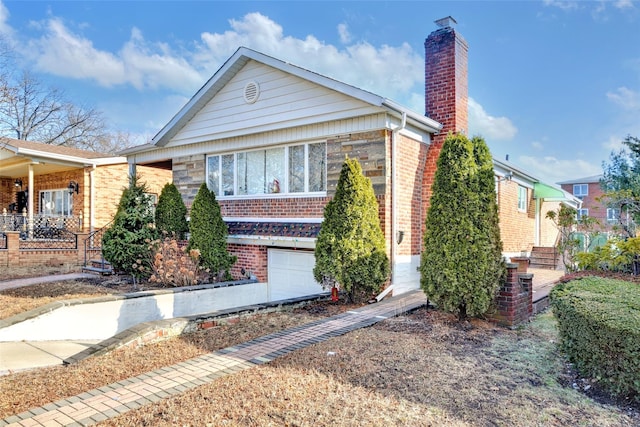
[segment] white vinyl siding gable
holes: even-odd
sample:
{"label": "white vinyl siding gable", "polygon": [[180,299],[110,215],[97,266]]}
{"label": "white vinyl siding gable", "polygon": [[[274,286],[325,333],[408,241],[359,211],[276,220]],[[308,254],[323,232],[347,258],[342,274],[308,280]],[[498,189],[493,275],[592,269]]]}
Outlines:
{"label": "white vinyl siding gable", "polygon": [[[285,121],[289,127],[343,119],[362,115],[379,113],[383,110],[359,100],[273,68],[255,61],[250,61],[172,138],[167,147],[271,130],[282,127]],[[259,84],[259,97],[254,103],[246,103],[244,96],[244,88],[250,81]]]}

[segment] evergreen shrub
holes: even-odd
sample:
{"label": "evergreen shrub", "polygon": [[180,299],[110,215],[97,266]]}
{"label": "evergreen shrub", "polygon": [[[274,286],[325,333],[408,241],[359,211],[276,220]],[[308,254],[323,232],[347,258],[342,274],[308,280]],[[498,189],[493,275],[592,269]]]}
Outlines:
{"label": "evergreen shrub", "polygon": [[222,218],[220,208],[213,192],[208,189],[204,182],[200,187],[192,205],[190,223],[189,221],[190,237],[187,252],[196,249],[200,251],[199,264],[218,280],[230,279],[229,271],[236,261],[236,257],[230,254],[227,249],[227,241],[228,229]]}
{"label": "evergreen shrub", "polygon": [[503,260],[499,226],[492,158],[484,140],[477,138],[470,140],[463,135],[450,134],[445,141],[438,159],[427,218],[421,262],[421,285],[428,297],[442,310],[456,314],[460,319],[484,314],[492,308],[498,288],[506,276],[506,268]]}
{"label": "evergreen shrub", "polygon": [[324,220],[317,239],[315,251],[316,263],[313,272],[315,279],[326,287],[336,286],[345,290],[352,301],[359,296],[379,292],[388,278],[390,271],[389,262],[386,252],[385,239],[381,229],[378,211],[378,205],[370,179],[363,175],[361,166],[357,160],[347,158],[343,164],[334,197],[324,208]]}
{"label": "evergreen shrub", "polygon": [[181,195],[176,186],[172,183],[167,183],[163,188],[159,197],[155,212],[155,221],[156,227],[161,235],[179,240],[183,240],[186,234],[189,230],[186,218],[187,210]]}
{"label": "evergreen shrub", "polygon": [[562,349],[582,375],[594,379],[612,394],[640,401],[640,295],[637,284],[620,280],[597,277],[587,277],[558,285],[552,291],[550,296],[553,312],[558,321]]}
{"label": "evergreen shrub", "polygon": [[138,182],[138,177],[132,176],[129,179],[129,185],[123,192],[112,225],[105,231],[102,241],[102,251],[105,258],[116,271],[121,271],[133,276],[134,280],[148,277],[151,273],[151,264],[152,250],[149,244],[157,239],[158,233],[153,224],[154,220],[151,201],[146,185]]}

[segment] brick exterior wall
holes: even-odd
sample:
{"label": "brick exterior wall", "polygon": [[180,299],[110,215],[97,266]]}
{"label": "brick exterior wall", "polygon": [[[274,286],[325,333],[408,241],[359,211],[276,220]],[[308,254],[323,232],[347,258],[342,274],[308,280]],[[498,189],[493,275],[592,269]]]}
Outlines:
{"label": "brick exterior wall", "polygon": [[[286,218],[298,218],[319,219],[323,218],[324,208],[334,195],[345,156],[359,160],[365,176],[371,179],[379,206],[379,215],[382,229],[387,241],[387,253],[391,253],[391,218],[390,175],[390,143],[391,133],[385,130],[380,130],[354,134],[342,135],[327,138],[327,196],[319,197],[262,197],[250,199],[226,200],[219,200],[222,216],[238,218],[242,217],[271,219]],[[421,165],[426,155],[426,145],[404,137],[401,145],[408,148],[399,155],[403,160],[398,170],[410,177],[415,187],[402,185],[402,196],[398,198],[403,208],[398,211],[413,212],[398,228],[407,230],[405,247],[417,254],[420,249],[421,235],[411,228],[424,221],[409,222],[421,213],[414,208],[421,205],[410,198],[416,194],[421,195],[420,181],[416,178],[422,174]],[[178,158],[173,160],[173,179],[189,211],[201,184],[205,181],[205,154]],[[228,249],[239,258],[231,273],[235,277],[241,277],[240,269],[244,268],[253,272],[259,280],[266,280],[267,272],[267,251],[265,246],[230,244]]]}
{"label": "brick exterior wall", "polygon": [[[615,221],[611,223],[607,221],[607,206],[599,200],[604,194],[599,182],[592,182],[588,183],[575,183],[578,184],[588,184],[588,195],[581,197],[582,201],[582,208],[590,210],[588,212],[589,217],[596,219],[600,224],[599,228],[603,231],[611,231],[616,222]],[[573,183],[569,184],[561,184],[561,188],[573,195]]]}
{"label": "brick exterior wall", "polygon": [[419,255],[422,250],[423,227],[426,219],[425,215],[426,211],[424,207],[425,203],[422,198],[423,190],[423,179],[425,168],[425,163],[428,153],[428,147],[424,144],[399,135],[396,151],[398,158],[396,162],[398,184],[396,188],[397,193],[396,198],[398,205],[396,210],[397,216],[397,229],[405,232],[403,241],[397,248],[398,255]]}
{"label": "brick exterior wall", "polygon": [[0,178],[0,214],[4,208],[8,210],[9,204],[16,202],[16,192],[20,189],[15,187],[14,182],[16,180],[9,178]]}
{"label": "brick exterior wall", "polygon": [[527,189],[527,208],[526,212],[518,210],[518,190],[519,186],[516,182],[510,181],[502,181],[498,183],[498,197],[499,217],[501,236],[503,243],[503,251],[509,253],[525,251],[530,252],[534,245],[535,239],[534,233],[535,227],[535,202],[532,189]]}
{"label": "brick exterior wall", "polygon": [[268,256],[267,258],[268,249],[266,246],[233,244],[228,244],[228,251],[237,257],[237,261],[230,271],[231,275],[235,278],[242,278],[243,276],[241,270],[243,268],[255,275],[258,281],[263,282],[267,282],[268,270]]}

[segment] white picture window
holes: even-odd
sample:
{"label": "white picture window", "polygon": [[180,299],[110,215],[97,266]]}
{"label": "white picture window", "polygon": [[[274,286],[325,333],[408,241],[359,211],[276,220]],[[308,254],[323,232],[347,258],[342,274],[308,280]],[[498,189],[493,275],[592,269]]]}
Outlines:
{"label": "white picture window", "polygon": [[314,143],[312,144],[303,144],[260,150],[243,151],[231,154],[217,155],[211,155],[207,157],[207,186],[218,196],[247,196],[254,195],[316,193],[326,191],[326,143]]}
{"label": "white picture window", "polygon": [[527,188],[522,186],[518,186],[518,210],[521,211],[526,212],[527,208]]}
{"label": "white picture window", "polygon": [[68,189],[63,189],[40,191],[40,201],[39,208],[40,214],[47,216],[71,216],[73,209],[73,195],[69,193]]}
{"label": "white picture window", "polygon": [[611,222],[620,220],[619,219],[619,210],[617,209],[611,208],[607,208],[607,221],[611,221]]}
{"label": "white picture window", "polygon": [[574,184],[573,187],[573,195],[580,197],[587,196],[588,194],[588,184]]}

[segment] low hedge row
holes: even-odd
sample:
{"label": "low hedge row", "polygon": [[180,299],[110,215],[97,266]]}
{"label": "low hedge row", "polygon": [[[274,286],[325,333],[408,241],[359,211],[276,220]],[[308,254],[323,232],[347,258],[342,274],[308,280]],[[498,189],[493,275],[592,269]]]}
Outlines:
{"label": "low hedge row", "polygon": [[562,348],[581,374],[596,380],[614,395],[640,400],[640,285],[624,281],[595,277],[586,277],[556,286],[550,294],[552,308],[558,322]]}

